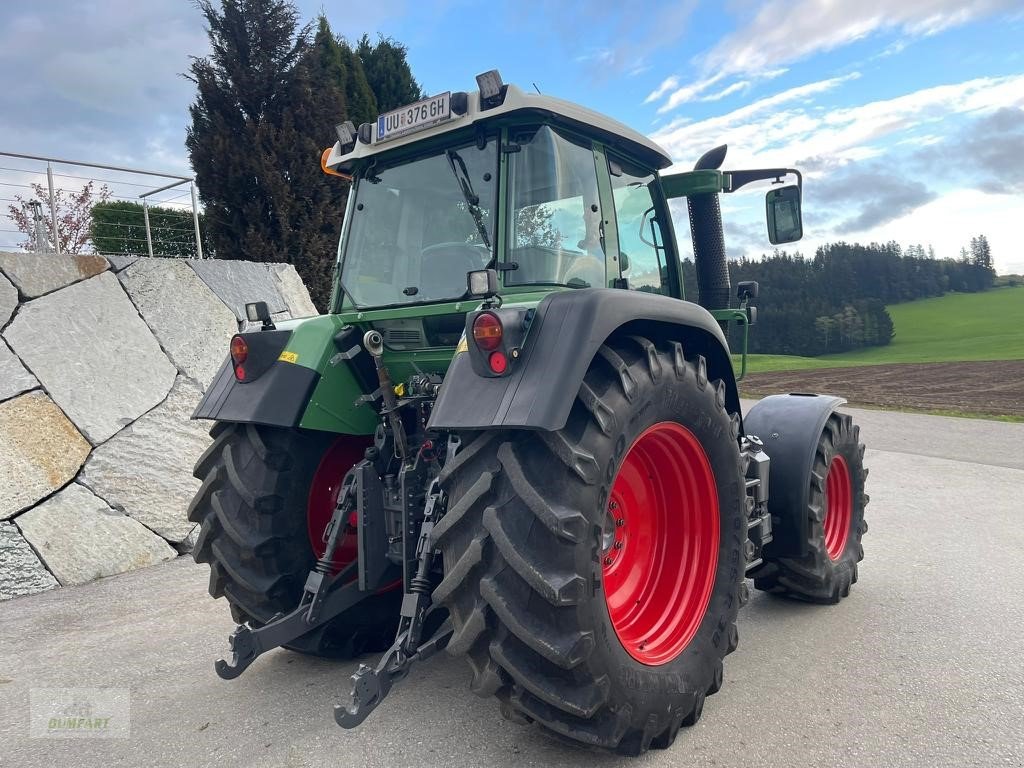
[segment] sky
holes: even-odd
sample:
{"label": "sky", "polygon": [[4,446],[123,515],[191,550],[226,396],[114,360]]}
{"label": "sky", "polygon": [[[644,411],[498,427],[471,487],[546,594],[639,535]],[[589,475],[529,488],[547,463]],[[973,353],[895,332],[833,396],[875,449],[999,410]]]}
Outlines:
{"label": "sky", "polygon": [[[378,0],[373,3],[297,0],[304,20],[324,11],[335,31],[351,39],[382,34],[406,44],[413,72],[428,93],[475,88],[474,75],[496,67],[506,81],[583,104],[652,136],[685,171],[710,147],[729,144],[725,169],[788,166],[804,171],[804,238],[796,247],[806,255],[825,242],[885,242],[932,246],[939,257],[956,257],[975,234],[987,235],[998,271],[1024,273],[1024,246],[1019,235],[1024,209],[1024,0],[750,0],[651,2],[616,0],[476,4],[459,0]],[[205,54],[209,47],[200,14],[189,0],[50,0],[38,3],[0,3],[0,150],[190,174],[183,138],[194,87],[183,76],[191,57]],[[722,197],[730,257],[768,252],[762,188]],[[2,207],[40,165],[0,156]],[[111,183],[117,195],[126,197],[163,184],[160,179],[133,178],[136,187]],[[74,185],[84,169],[56,166],[62,184]],[[187,204],[187,194],[178,188],[153,198]],[[309,126],[330,144],[331,126]],[[676,222],[681,246],[687,246],[685,222]],[[17,236],[0,231],[0,246]]]}

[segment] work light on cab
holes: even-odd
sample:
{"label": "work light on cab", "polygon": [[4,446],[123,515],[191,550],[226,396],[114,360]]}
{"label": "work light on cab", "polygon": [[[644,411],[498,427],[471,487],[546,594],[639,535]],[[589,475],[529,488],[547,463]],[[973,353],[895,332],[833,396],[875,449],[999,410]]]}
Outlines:
{"label": "work light on cab", "polygon": [[489,312],[483,312],[473,321],[473,334],[475,342],[480,349],[486,351],[494,351],[500,347],[504,331],[503,327],[497,316]]}
{"label": "work light on cab", "polygon": [[246,377],[246,373],[244,365],[248,357],[248,345],[244,338],[240,335],[236,335],[232,337],[230,344],[230,355],[233,365],[236,379],[240,381],[244,381]]}

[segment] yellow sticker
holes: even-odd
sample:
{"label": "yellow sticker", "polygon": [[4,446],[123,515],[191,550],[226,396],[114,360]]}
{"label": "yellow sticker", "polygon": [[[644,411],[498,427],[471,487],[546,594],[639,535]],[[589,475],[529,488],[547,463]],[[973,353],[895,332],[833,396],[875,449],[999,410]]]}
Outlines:
{"label": "yellow sticker", "polygon": [[290,363],[296,363],[298,359],[297,353],[289,351],[282,351],[278,358],[279,361]]}
{"label": "yellow sticker", "polygon": [[455,350],[455,355],[468,351],[468,341],[464,332]]}

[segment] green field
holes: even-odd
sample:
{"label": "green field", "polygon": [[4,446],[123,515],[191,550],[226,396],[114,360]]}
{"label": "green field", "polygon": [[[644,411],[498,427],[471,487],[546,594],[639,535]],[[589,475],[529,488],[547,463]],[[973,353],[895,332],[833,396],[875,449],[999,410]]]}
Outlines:
{"label": "green field", "polygon": [[[941,297],[888,306],[895,327],[895,335],[890,345],[815,358],[775,355],[750,355],[747,372],[759,372],[870,365],[874,364],[1024,359],[1024,286],[996,288],[986,292],[971,294],[949,294]],[[750,333],[757,334],[755,325]]]}

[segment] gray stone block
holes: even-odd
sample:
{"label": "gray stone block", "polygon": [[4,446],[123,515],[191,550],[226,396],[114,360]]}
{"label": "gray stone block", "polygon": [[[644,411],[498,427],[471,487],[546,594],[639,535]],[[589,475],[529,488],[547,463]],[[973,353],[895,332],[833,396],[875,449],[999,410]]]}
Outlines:
{"label": "gray stone block", "polygon": [[265,264],[235,260],[203,259],[205,260],[188,260],[188,263],[213,292],[233,311],[237,320],[242,321],[246,319],[244,304],[259,301],[266,302],[271,313],[283,312],[288,308],[278,290],[274,276],[270,273]]}
{"label": "gray stone block", "polygon": [[31,392],[0,403],[0,519],[6,519],[41,500],[72,480],[89,454],[90,446],[61,410],[43,392]]}
{"label": "gray stone block", "polygon": [[17,357],[1,339],[0,342],[0,401],[3,401],[29,390],[38,387],[38,381],[26,370]]}
{"label": "gray stone block", "polygon": [[186,519],[187,509],[201,482],[192,477],[193,465],[210,443],[208,422],[188,420],[201,396],[201,390],[180,376],[166,401],[136,421],[93,451],[78,480],[115,508],[126,513],[170,541],[179,542],[186,538],[194,525]]}
{"label": "gray stone block", "polygon": [[79,584],[174,558],[178,554],[166,542],[133,519],[112,509],[101,499],[79,484],[73,483],[54,496],[18,517],[16,523],[22,534],[62,585]]}
{"label": "gray stone block", "polygon": [[4,327],[10,319],[16,309],[18,302],[18,293],[16,288],[7,278],[0,274],[0,330]]}
{"label": "gray stone block", "polygon": [[202,384],[204,388],[210,384],[227,355],[231,337],[239,329],[235,316],[185,262],[177,259],[145,259],[140,260],[118,275],[122,285],[165,351],[179,370]]}
{"label": "gray stone block", "polygon": [[28,543],[12,523],[0,523],[0,600],[37,593],[58,586],[58,582],[45,568]]}
{"label": "gray stone block", "polygon": [[26,297],[30,299],[46,294],[68,285],[99,274],[108,269],[108,262],[101,256],[89,254],[77,255],[66,255],[0,252],[0,268]]}
{"label": "gray stone block", "polygon": [[112,270],[116,272],[120,272],[135,263],[140,257],[135,255],[122,255],[108,254],[104,256],[110,264]]}
{"label": "gray stone block", "polygon": [[199,524],[195,524],[191,532],[181,541],[175,543],[175,547],[180,554],[191,554],[195,548],[201,528]]}
{"label": "gray stone block", "polygon": [[278,290],[284,301],[292,318],[301,318],[319,315],[318,310],[311,300],[309,292],[297,272],[294,266],[290,264],[268,264],[268,268],[274,273]]}
{"label": "gray stone block", "polygon": [[107,272],[22,305],[16,317],[3,333],[10,346],[79,429],[95,446],[165,399],[177,373],[113,274]]}

